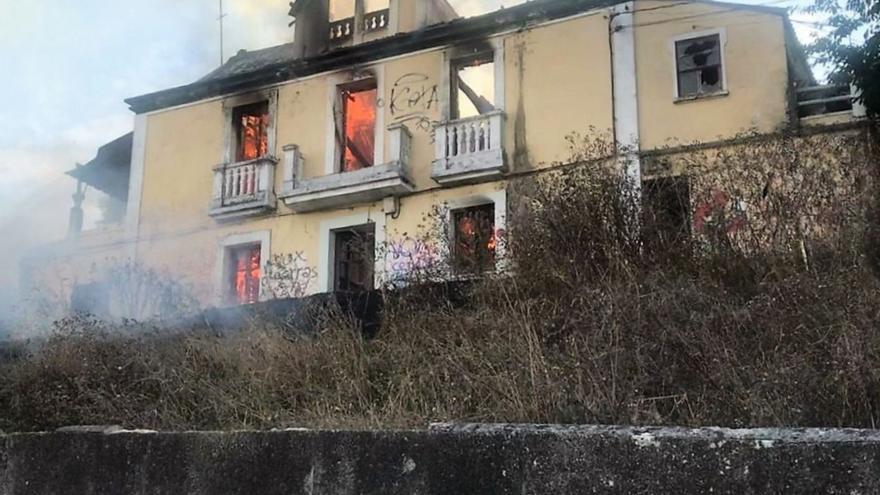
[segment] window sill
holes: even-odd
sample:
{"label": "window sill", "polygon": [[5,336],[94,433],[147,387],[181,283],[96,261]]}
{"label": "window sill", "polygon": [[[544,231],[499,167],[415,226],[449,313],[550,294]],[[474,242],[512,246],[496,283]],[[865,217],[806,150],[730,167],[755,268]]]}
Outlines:
{"label": "window sill", "polygon": [[718,98],[725,97],[729,95],[729,91],[725,90],[717,92],[684,97],[676,97],[673,101],[673,103],[677,104]]}

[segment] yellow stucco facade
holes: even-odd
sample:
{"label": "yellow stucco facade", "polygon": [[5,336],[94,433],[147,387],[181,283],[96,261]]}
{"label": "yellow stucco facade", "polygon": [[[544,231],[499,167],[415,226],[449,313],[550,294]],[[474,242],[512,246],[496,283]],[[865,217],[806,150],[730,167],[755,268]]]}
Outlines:
{"label": "yellow stucco facade", "polygon": [[[314,274],[298,296],[332,290],[329,235],[339,226],[375,223],[377,240],[386,245],[422,238],[428,229],[425,218],[435,207],[495,202],[497,229],[505,229],[509,181],[565,162],[572,155],[566,136],[598,134],[610,140],[624,128],[635,129],[641,151],[677,144],[723,140],[748,130],[770,132],[790,125],[790,48],[785,35],[785,18],[779,12],[703,2],[675,4],[645,0],[530,22],[455,43],[446,43],[371,61],[139,114],[142,147],[135,146],[129,212],[125,227],[98,247],[92,245],[78,258],[80,240],[69,240],[70,254],[56,259],[66,267],[68,284],[80,284],[101,276],[101,260],[131,259],[186,282],[204,305],[222,305],[225,280],[223,256],[229,239],[262,239],[265,254],[295,254]],[[403,123],[412,137],[406,168],[410,188],[394,202],[383,198],[347,204],[343,193],[338,205],[302,212],[273,197],[270,212],[221,220],[210,214],[217,165],[223,165],[228,121],[223,105],[229,98],[254,91],[276,94],[271,156],[277,158],[271,188],[278,195],[285,187],[286,146],[296,145],[302,161],[297,181],[318,178],[333,173],[334,98],[339,82],[351,79],[355,73],[368,73],[378,81],[377,146],[381,151],[377,164],[397,161],[394,138],[388,128]],[[432,164],[438,156],[436,127],[448,122],[450,60],[461,45],[491,46],[495,57],[496,109],[503,111],[503,172],[483,179],[444,183],[435,180]],[[708,34],[720,35],[724,91],[705,97],[686,99],[676,95],[675,40]],[[398,268],[391,259],[379,259],[376,264],[378,281]],[[617,91],[629,86],[616,74],[631,74],[631,102],[621,104]],[[624,16],[625,28],[614,32],[609,23]],[[620,50],[632,54],[632,63],[620,58]]]}

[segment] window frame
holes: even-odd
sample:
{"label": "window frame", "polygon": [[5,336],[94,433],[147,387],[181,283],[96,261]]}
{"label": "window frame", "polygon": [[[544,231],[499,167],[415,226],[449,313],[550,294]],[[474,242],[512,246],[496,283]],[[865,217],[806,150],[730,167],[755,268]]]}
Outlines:
{"label": "window frame", "polygon": [[[447,96],[449,99],[449,117],[452,121],[463,119],[460,114],[459,95],[458,83],[460,71],[470,63],[480,60],[486,60],[482,64],[469,66],[474,67],[485,64],[493,64],[493,85],[498,76],[497,71],[494,66],[496,62],[495,49],[475,51],[474,53],[450,58],[448,67],[449,75],[449,93]],[[492,102],[492,106],[497,110],[497,101]],[[493,99],[497,100],[497,96],[493,95]]]}
{"label": "window frame", "polygon": [[[263,100],[254,103],[238,106],[233,108],[232,115],[233,137],[234,141],[233,145],[234,149],[233,159],[238,163],[264,158],[269,156],[268,140],[269,130],[268,116],[269,114],[269,100]],[[243,157],[244,151],[244,145],[242,119],[245,115],[258,115],[256,109],[263,109],[265,106],[265,114],[267,118],[265,133],[266,133],[267,149],[266,154],[252,158],[247,158]]]}
{"label": "window frame", "polygon": [[374,156],[374,166],[385,165],[385,117],[386,109],[381,103],[384,99],[384,66],[380,65],[354,73],[350,71],[340,72],[328,77],[327,86],[326,112],[327,118],[325,145],[325,164],[324,169],[325,175],[335,175],[341,173],[341,165],[340,147],[337,142],[336,135],[340,117],[339,107],[340,103],[339,92],[340,87],[352,84],[356,84],[364,80],[376,80],[377,106],[375,125]]}
{"label": "window frame", "polygon": [[[707,30],[696,31],[676,36],[670,39],[669,48],[672,58],[672,77],[673,83],[672,87],[673,99],[674,102],[698,100],[699,99],[729,95],[728,74],[728,66],[725,55],[727,42],[726,29],[720,28]],[[679,43],[717,35],[719,44],[719,51],[721,74],[721,89],[710,93],[705,93],[692,95],[682,96],[679,85],[679,65],[677,47]]]}
{"label": "window frame", "polygon": [[[370,244],[373,259],[371,261],[366,259],[354,260],[349,259],[347,262],[357,261],[363,264],[368,273],[371,277],[371,280],[366,281],[368,288],[361,289],[358,291],[370,291],[376,289],[377,276],[376,275],[377,257],[376,234],[376,223],[366,223],[361,225],[339,228],[331,231],[333,252],[331,256],[333,269],[332,286],[331,290],[334,292],[359,292],[349,289],[343,289],[339,288],[340,276],[339,268],[343,261],[339,259],[340,235],[365,235],[371,237]],[[369,266],[371,262],[373,266]]]}
{"label": "window frame", "polygon": [[503,37],[493,37],[486,41],[487,47],[475,47],[468,45],[457,46],[444,51],[441,70],[442,78],[442,118],[444,122],[454,122],[453,116],[452,87],[454,83],[453,72],[457,62],[486,52],[491,48],[493,53],[494,73],[494,103],[495,111],[505,111],[505,50]]}
{"label": "window frame", "polygon": [[501,239],[496,239],[495,258],[495,273],[503,272],[507,269],[508,261],[506,254],[506,242],[505,238],[508,234],[506,221],[507,217],[507,191],[505,187],[491,192],[458,198],[451,199],[444,202],[444,220],[447,226],[446,241],[442,247],[441,258],[448,268],[449,274],[453,277],[465,275],[455,269],[454,253],[455,243],[455,212],[474,207],[486,206],[490,204],[494,206],[494,228],[496,235],[502,232]]}
{"label": "window frame", "polygon": [[319,235],[318,292],[323,293],[329,293],[333,291],[336,277],[335,272],[335,233],[342,230],[354,229],[369,224],[374,224],[374,246],[375,262],[373,274],[374,278],[374,287],[380,287],[384,276],[384,269],[385,261],[383,252],[386,240],[386,215],[380,211],[365,211],[358,214],[321,221]]}
{"label": "window frame", "polygon": [[342,142],[336,141],[337,150],[335,155],[336,161],[334,167],[337,173],[346,173],[345,164],[346,147],[349,140],[346,132],[349,102],[346,101],[343,95],[347,93],[354,93],[370,91],[376,91],[375,114],[373,124],[373,146],[371,159],[373,163],[367,168],[374,167],[382,164],[377,162],[376,151],[377,141],[383,137],[377,130],[378,120],[378,114],[380,113],[378,80],[373,77],[366,77],[347,83],[343,83],[336,86],[336,107],[334,111],[335,126],[334,131],[334,140],[341,131]]}
{"label": "window frame", "polygon": [[265,265],[271,254],[271,230],[266,230],[248,233],[231,235],[220,239],[217,249],[218,254],[215,270],[215,286],[214,295],[215,303],[220,307],[232,305],[230,289],[228,282],[231,276],[230,270],[232,252],[243,247],[260,245],[261,278],[259,284],[259,292],[258,303],[266,300],[267,294],[263,287],[262,281],[265,271]]}
{"label": "window frame", "polygon": [[276,157],[277,133],[278,98],[278,88],[270,89],[231,97],[223,100],[224,138],[222,164],[229,165],[248,162],[253,160],[238,161],[239,126],[236,120],[236,115],[242,108],[266,102],[268,107],[269,121],[267,127],[267,154],[256,160]]}
{"label": "window frame", "polygon": [[[462,259],[460,251],[459,226],[460,215],[470,211],[477,211],[491,207],[492,212],[491,221],[491,231],[488,238],[497,237],[499,230],[496,224],[496,206],[494,202],[484,202],[479,204],[452,209],[451,208],[449,216],[450,220],[449,239],[450,244],[449,261],[450,266],[453,272],[459,274],[473,274],[477,273],[476,268],[482,268],[473,263],[469,263]],[[495,239],[496,244],[495,249],[491,251],[491,259],[486,265],[482,271],[494,271],[498,255],[497,249],[498,239]]]}

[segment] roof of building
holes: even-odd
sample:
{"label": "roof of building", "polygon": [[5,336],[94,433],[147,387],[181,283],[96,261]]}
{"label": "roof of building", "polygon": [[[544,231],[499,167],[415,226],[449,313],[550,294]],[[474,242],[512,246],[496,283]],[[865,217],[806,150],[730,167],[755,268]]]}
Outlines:
{"label": "roof of building", "polygon": [[[420,50],[485,37],[498,32],[615,5],[627,0],[534,0],[516,6],[469,18],[460,18],[447,22],[353,46],[336,48],[316,56],[298,60],[295,56],[292,43],[254,51],[241,51],[222,66],[196,82],[183,86],[126,99],[134,113],[143,113],[232,93],[246,91],[269,84],[278,83]],[[786,17],[786,9],[765,6],[698,0],[699,1],[738,9],[757,10]],[[293,10],[299,5],[291,4]]]}
{"label": "roof of building", "polygon": [[95,158],[83,165],[79,165],[74,169],[67,172],[68,175],[116,198],[122,200],[127,198],[128,190],[127,186],[129,178],[133,139],[133,133],[128,133],[100,147]]}

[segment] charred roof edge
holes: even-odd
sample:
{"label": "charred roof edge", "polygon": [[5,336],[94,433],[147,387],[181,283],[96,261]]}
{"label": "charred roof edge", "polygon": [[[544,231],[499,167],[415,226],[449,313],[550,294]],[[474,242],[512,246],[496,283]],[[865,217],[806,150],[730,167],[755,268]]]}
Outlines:
{"label": "charred roof edge", "polygon": [[[249,91],[262,86],[286,82],[299,78],[414,52],[480,37],[485,37],[520,25],[524,27],[534,23],[562,18],[627,2],[627,0],[534,0],[520,5],[469,18],[461,18],[448,22],[354,46],[339,49],[305,59],[272,64],[244,73],[213,80],[202,80],[186,85],[130,98],[124,100],[133,112],[141,114],[229,94]],[[786,10],[781,8],[705,0],[696,0],[692,3],[705,3],[761,11],[772,14],[786,15]]]}

